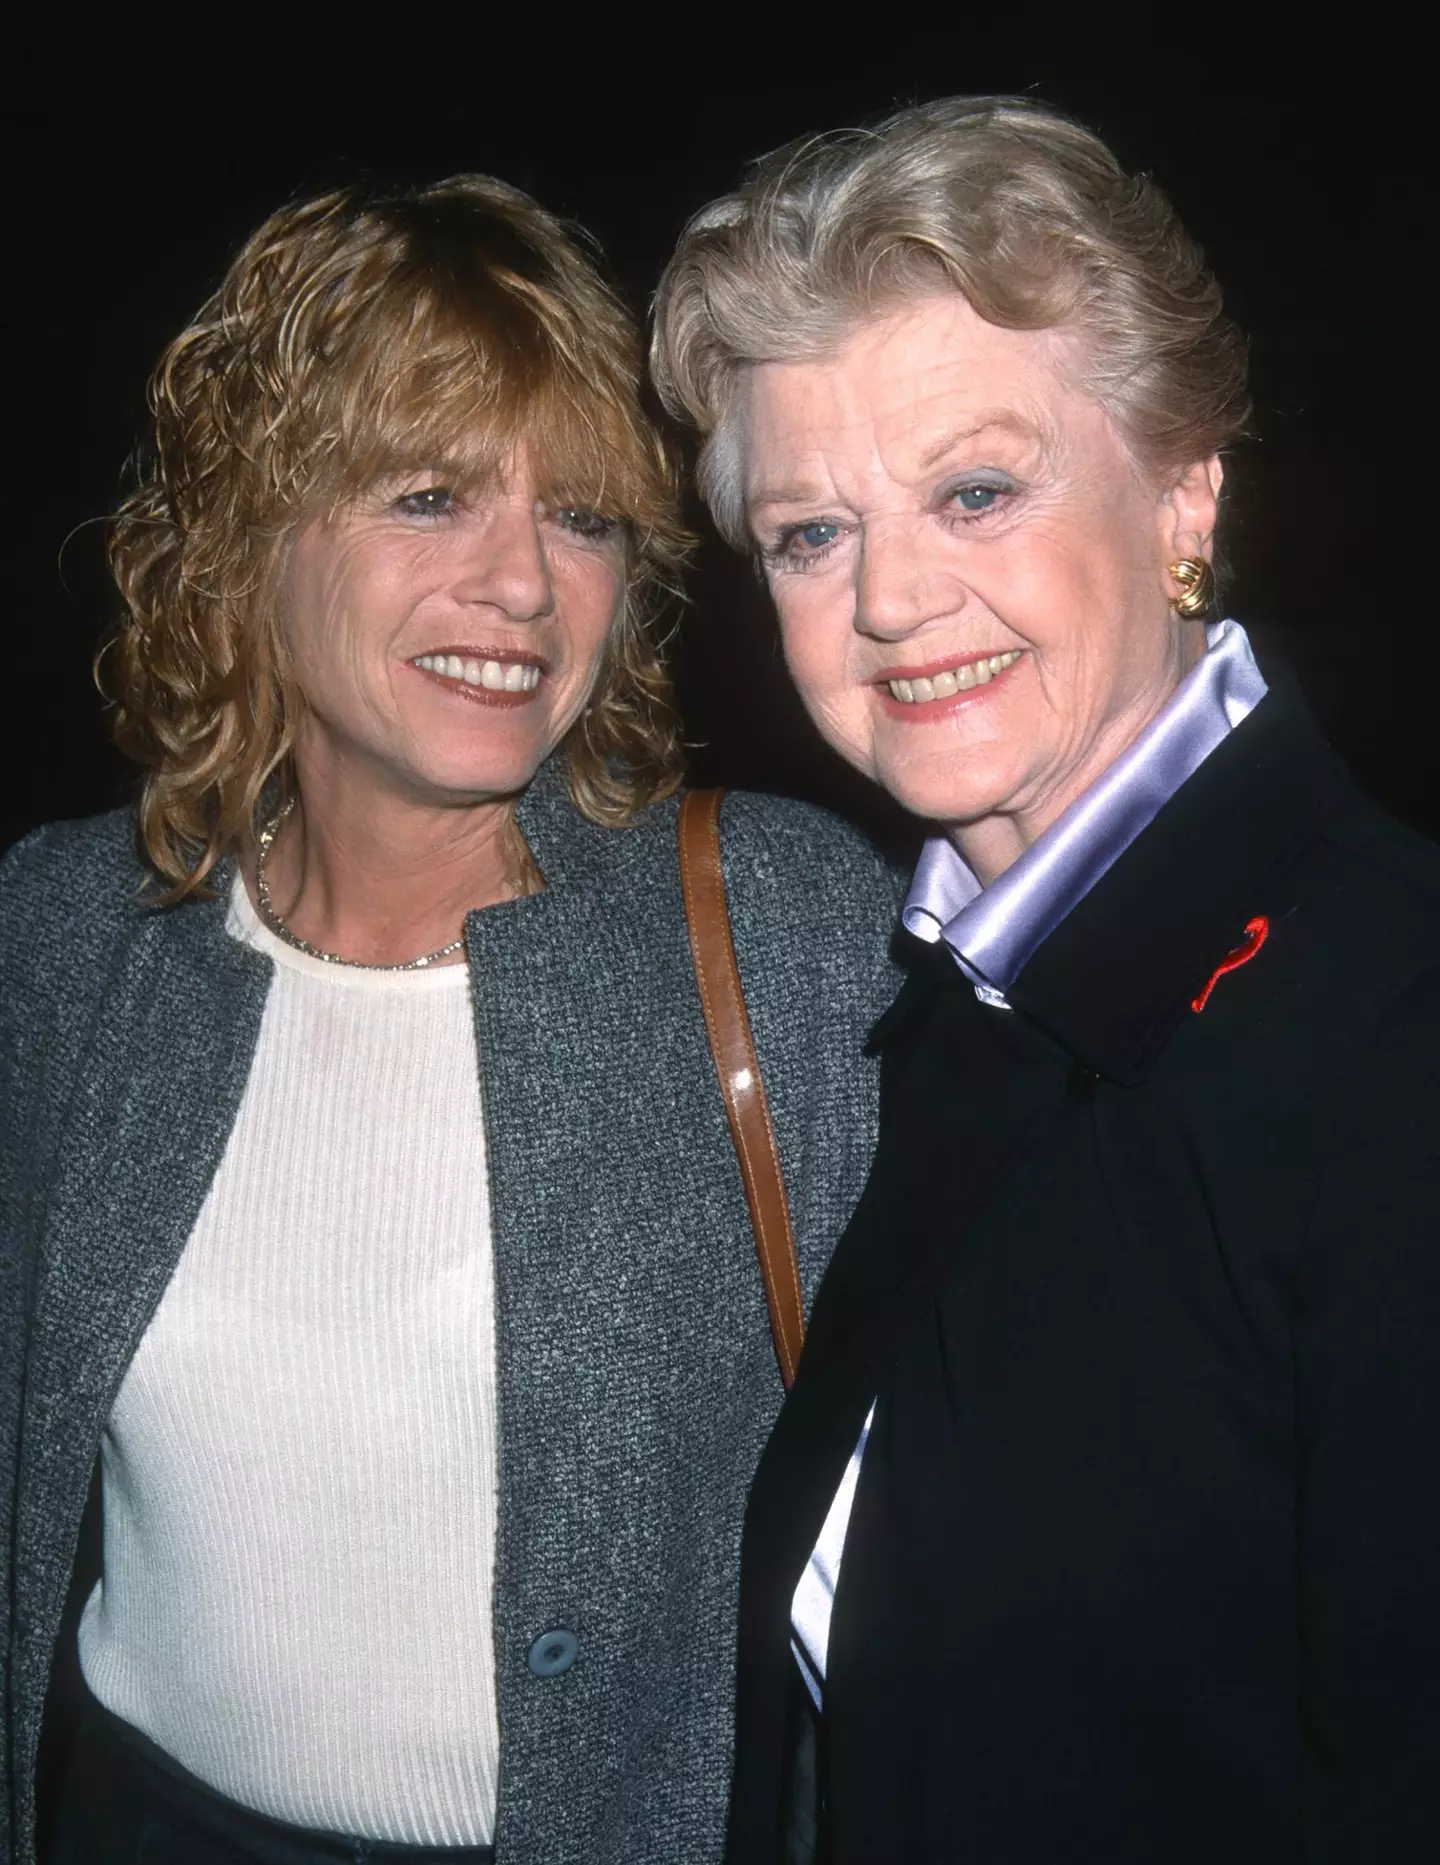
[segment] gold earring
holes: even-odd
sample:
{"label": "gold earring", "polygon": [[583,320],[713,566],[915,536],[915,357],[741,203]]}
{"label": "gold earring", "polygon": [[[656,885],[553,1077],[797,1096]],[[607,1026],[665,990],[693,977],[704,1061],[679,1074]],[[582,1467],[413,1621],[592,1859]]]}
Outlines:
{"label": "gold earring", "polygon": [[1195,619],[1205,616],[1213,604],[1215,593],[1215,579],[1212,566],[1207,560],[1197,557],[1184,557],[1168,565],[1168,574],[1179,587],[1181,593],[1172,599],[1175,610],[1183,619]]}

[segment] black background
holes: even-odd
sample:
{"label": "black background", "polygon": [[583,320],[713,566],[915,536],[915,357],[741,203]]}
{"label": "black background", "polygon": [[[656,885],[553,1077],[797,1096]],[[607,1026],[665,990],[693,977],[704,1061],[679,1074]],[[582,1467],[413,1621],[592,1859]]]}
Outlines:
{"label": "black background", "polygon": [[[12,385],[9,651],[0,845],[38,821],[90,812],[124,799],[132,780],[108,745],[89,663],[114,609],[104,574],[100,521],[119,495],[124,459],[144,428],[144,381],[163,343],[186,322],[248,230],[283,199],[359,176],[420,181],[467,169],[498,173],[599,235],[622,287],[639,310],[688,212],[735,183],[746,160],[787,139],[949,93],[1027,90],[1082,117],[1167,188],[1205,247],[1251,340],[1256,434],[1230,461],[1232,604],[1264,650],[1288,657],[1356,775],[1390,807],[1431,834],[1440,834],[1433,595],[1437,572],[1429,440],[1434,226],[1428,158],[1432,105],[1406,91],[1406,47],[1391,45],[1392,78],[1371,83],[1341,48],[1262,82],[1240,56],[1211,61],[1126,39],[1124,22],[1096,15],[1094,35],[1061,42],[1038,18],[1013,25],[979,12],[888,35],[884,15],[774,15],[748,28],[723,15],[665,14],[643,29],[597,15],[504,15],[508,41],[414,10],[365,27],[338,17],[331,51],[260,39],[260,21],[194,15],[206,45],[37,46],[19,59],[7,154]],[[766,600],[748,567],[707,540],[676,646],[677,675],[696,776],[822,798],[863,817],[876,807],[820,747],[787,687]]]}

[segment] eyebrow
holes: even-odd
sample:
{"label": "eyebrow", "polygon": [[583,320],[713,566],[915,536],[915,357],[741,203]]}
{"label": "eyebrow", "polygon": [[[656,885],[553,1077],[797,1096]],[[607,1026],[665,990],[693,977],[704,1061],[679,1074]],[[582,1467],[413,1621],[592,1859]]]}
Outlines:
{"label": "eyebrow", "polygon": [[1032,440],[1038,438],[1039,431],[1034,424],[1017,415],[1001,411],[984,416],[976,422],[951,432],[926,451],[918,463],[922,470],[928,469],[960,445],[992,431],[1006,432],[1022,439]]}
{"label": "eyebrow", "polygon": [[[920,471],[927,471],[959,446],[992,431],[1006,432],[1020,439],[1033,441],[1039,437],[1039,430],[1034,424],[1007,412],[999,411],[948,433],[920,457],[918,464]],[[748,517],[764,507],[775,505],[806,505],[814,502],[819,495],[810,487],[759,487],[745,499],[745,509]]]}

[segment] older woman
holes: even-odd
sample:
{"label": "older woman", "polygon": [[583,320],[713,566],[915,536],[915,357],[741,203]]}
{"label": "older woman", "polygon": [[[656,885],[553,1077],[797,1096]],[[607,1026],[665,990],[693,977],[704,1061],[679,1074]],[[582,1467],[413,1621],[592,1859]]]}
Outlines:
{"label": "older woman", "polygon": [[955,99],[781,153],[690,225],[661,290],[657,354],[664,388],[704,431],[703,483],[720,529],[764,564],[796,683],[829,742],[934,827],[908,899],[912,973],[882,1025],[882,1141],[866,1193],[820,1289],[803,1364],[751,1493],[742,1584],[740,1731],[730,1857],[754,1865],[801,1845],[806,1744],[818,1713],[822,1853],[837,1862],[1365,1861],[1430,1855],[1440,1720],[1440,1150],[1434,1142],[1440,1023],[1440,857],[1359,797],[1281,674],[1260,671],[1236,622],[1206,626],[1222,454],[1247,419],[1243,345],[1166,199],[1081,127],[1028,102]]}
{"label": "older woman", "polygon": [[[48,1856],[56,1861],[441,1859],[669,1865],[719,1856],[728,1781],[734,1608],[742,1500],[780,1391],[759,1275],[689,956],[677,868],[675,727],[651,629],[680,547],[664,456],[639,407],[636,333],[586,255],[549,215],[502,183],[465,177],[398,197],[339,193],[282,211],[259,229],[157,371],[155,468],[118,516],[112,558],[128,613],[112,662],[121,741],[148,770],[139,811],[42,829],[11,854],[0,877],[5,1077],[0,1128],[3,1621],[12,1858],[31,1861],[36,1772],[61,1780]],[[884,869],[855,837],[812,809],[733,798],[722,827],[735,936],[788,1184],[803,1276],[812,1283],[862,1183],[874,1120],[862,1035],[886,996]],[[78,1606],[84,1718],[67,1750],[59,1713],[77,1646],[66,1591]],[[98,1457],[104,1556],[91,1565],[81,1522]]]}

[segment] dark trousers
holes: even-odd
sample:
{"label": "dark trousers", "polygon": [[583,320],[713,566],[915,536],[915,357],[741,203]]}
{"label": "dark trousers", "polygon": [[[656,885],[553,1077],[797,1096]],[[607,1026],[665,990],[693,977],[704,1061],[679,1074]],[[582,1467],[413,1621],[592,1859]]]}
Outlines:
{"label": "dark trousers", "polygon": [[494,1865],[491,1847],[427,1847],[388,1843],[307,1831],[257,1814],[213,1792],[136,1731],[92,1701],[85,1712],[71,1756],[57,1812],[47,1865],[333,1865]]}

